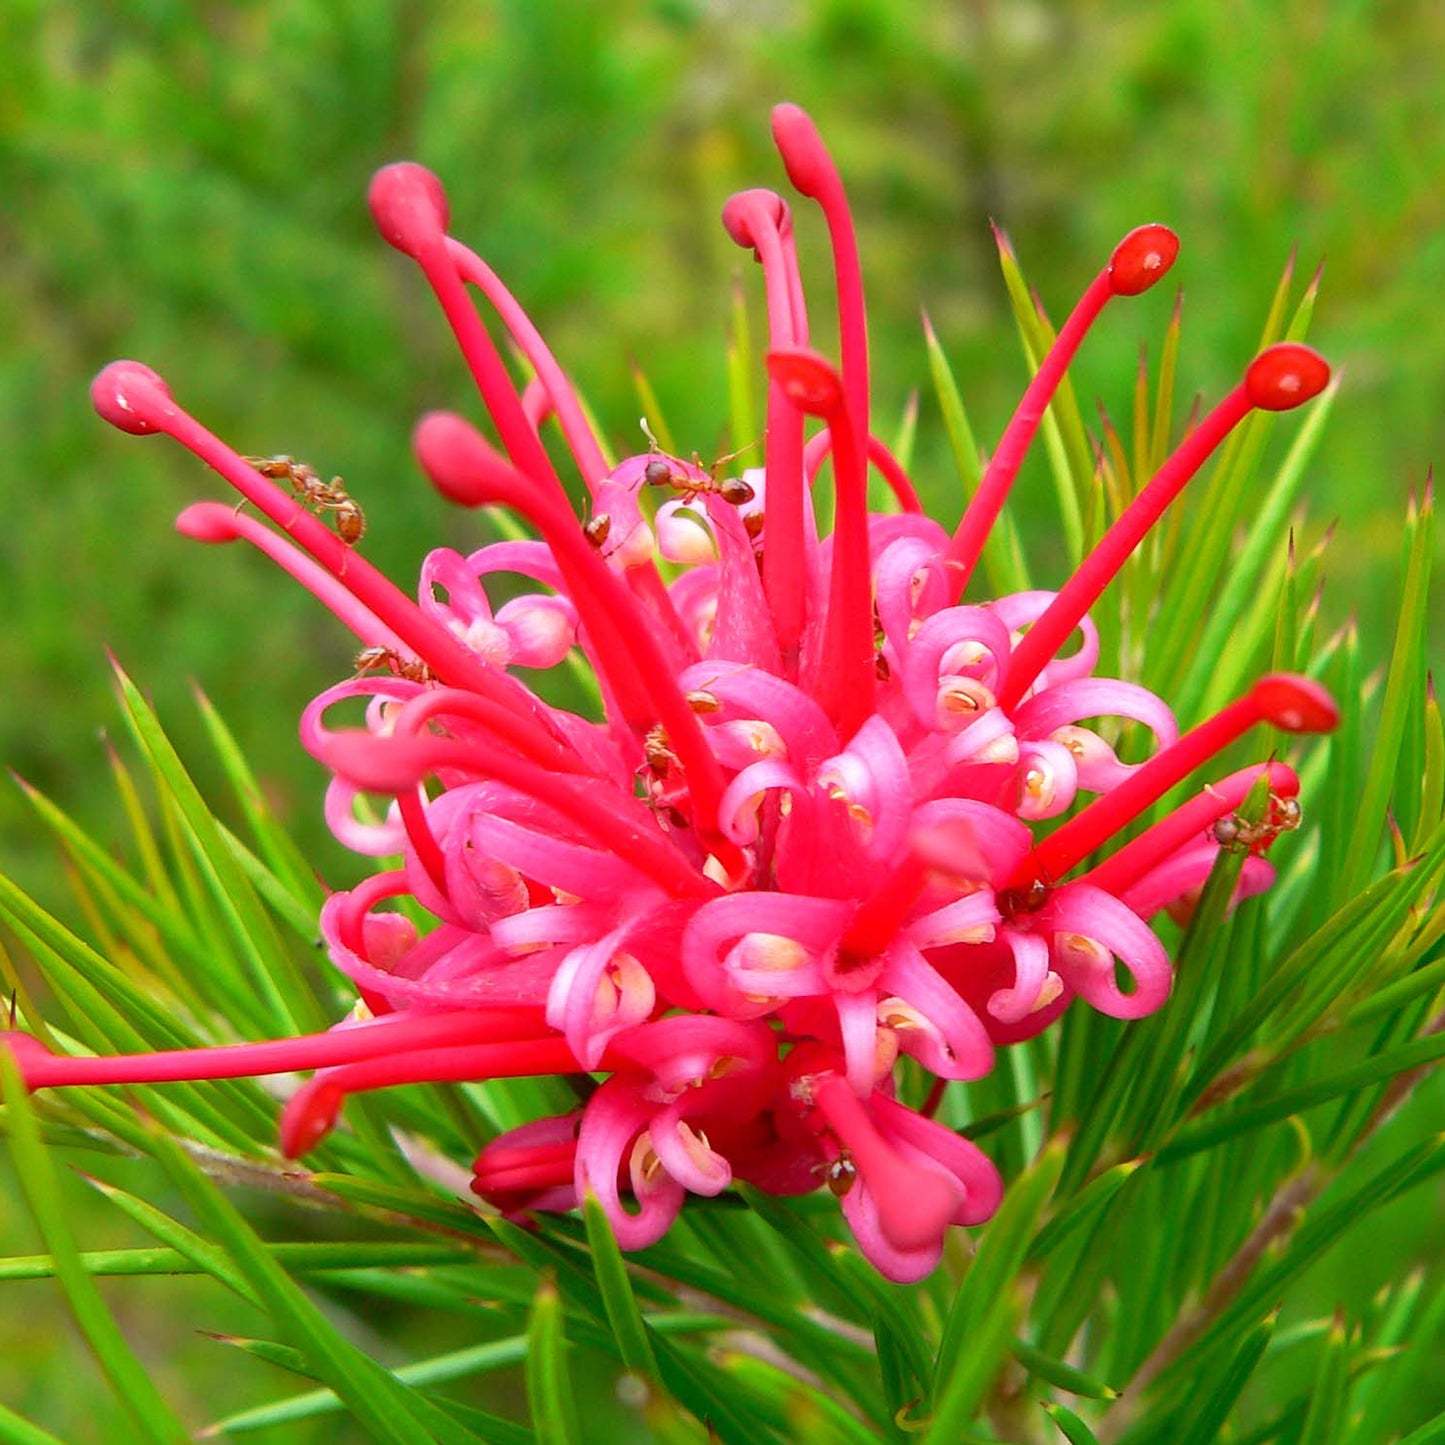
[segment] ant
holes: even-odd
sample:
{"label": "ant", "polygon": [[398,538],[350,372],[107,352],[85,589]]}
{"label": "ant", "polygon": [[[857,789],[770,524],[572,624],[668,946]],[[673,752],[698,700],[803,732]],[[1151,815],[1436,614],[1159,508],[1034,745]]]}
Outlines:
{"label": "ant", "polygon": [[822,1180],[835,1197],[841,1198],[851,1190],[857,1178],[857,1167],[848,1151],[844,1148],[837,1157],[812,1167],[812,1172]]}
{"label": "ant", "polygon": [[670,771],[677,766],[679,761],[675,753],[671,748],[667,733],[662,724],[655,724],[647,733],[644,739],[643,748],[645,762],[653,777],[660,781],[666,778]]}
{"label": "ant", "polygon": [[269,457],[247,457],[243,459],[263,476],[272,480],[289,482],[297,498],[318,514],[328,511],[334,513],[338,537],[346,546],[353,546],[361,540],[366,530],[365,516],[359,505],[348,493],[341,477],[335,476],[326,483],[312,467],[287,455]]}
{"label": "ant", "polygon": [[714,693],[704,688],[689,690],[685,695],[685,700],[691,710],[697,714],[712,714],[721,710],[723,704],[720,698]]}
{"label": "ant", "polygon": [[996,897],[997,906],[1001,915],[1006,919],[1011,919],[1021,914],[1028,914],[1040,912],[1048,901],[1052,889],[1042,878],[1035,877],[1022,887],[1010,887],[999,891]]}
{"label": "ant", "polygon": [[1297,829],[1302,822],[1302,811],[1298,798],[1282,798],[1271,791],[1264,817],[1257,822],[1252,822],[1234,813],[1226,814],[1215,821],[1210,831],[1214,840],[1223,849],[1234,852],[1250,852],[1257,854],[1264,852],[1279,834]]}
{"label": "ant", "polygon": [[583,525],[583,531],[589,543],[596,549],[600,551],[607,541],[611,530],[611,515],[603,511],[594,516]]}
{"label": "ant", "polygon": [[[753,487],[741,477],[718,478],[717,473],[721,467],[752,449],[755,443],[718,458],[707,470],[706,478],[695,478],[674,469],[672,463],[663,453],[646,419],[642,417],[640,424],[650,444],[651,455],[643,471],[643,480],[652,487],[668,487],[689,501],[706,494],[716,495],[729,505],[740,507],[749,503],[756,497]],[[700,471],[704,468],[700,457],[695,451],[692,462]]]}
{"label": "ant", "polygon": [[358,652],[354,660],[355,671],[360,675],[384,667],[391,675],[416,683],[430,683],[439,680],[429,665],[419,659],[404,658],[393,648],[385,646],[369,646]]}

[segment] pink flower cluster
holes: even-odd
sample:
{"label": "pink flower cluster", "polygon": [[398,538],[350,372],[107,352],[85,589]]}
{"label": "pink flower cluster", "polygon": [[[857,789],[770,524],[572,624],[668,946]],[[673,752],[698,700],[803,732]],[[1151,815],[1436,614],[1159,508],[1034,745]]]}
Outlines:
{"label": "pink flower cluster", "polygon": [[[331,956],[364,1001],[346,1022],[320,1037],[119,1059],[60,1059],[20,1034],[8,1036],[31,1086],[317,1069],[283,1110],[282,1148],[300,1156],[331,1130],[348,1093],[408,1082],[564,1074],[603,1076],[582,1107],[491,1140],[476,1159],[474,1190],[506,1213],[570,1208],[592,1190],[628,1249],[658,1240],[690,1194],[717,1195],[736,1178],[784,1195],[830,1186],[863,1252],[890,1279],[917,1280],[935,1267],[948,1225],[985,1221],[1000,1201],[1000,1175],[978,1147],[932,1119],[944,1083],[986,1076],[1000,1046],[1035,1035],[1075,1001],[1126,1020],[1156,1011],[1170,994],[1171,960],[1146,920],[1201,886],[1226,835],[1215,831],[1265,775],[1279,824],[1295,810],[1296,774],[1273,762],[1202,782],[1192,798],[1109,854],[1108,844],[1255,723],[1303,733],[1333,727],[1335,706],[1310,680],[1275,674],[1182,737],[1167,704],[1137,684],[1093,676],[1099,641],[1086,610],[1223,436],[1254,409],[1287,410],[1320,392],[1329,368],[1304,346],[1272,346],[1189,436],[1061,589],[963,602],[974,567],[1046,406],[1087,329],[1110,299],[1152,287],[1175,260],[1174,233],[1152,224],[1125,236],[1058,335],[954,532],[923,514],[903,468],[871,432],[863,291],[852,224],[836,170],[807,115],[781,105],[772,130],[793,187],[820,207],[833,247],[841,357],[837,368],[812,348],[788,202],[767,190],[730,199],[723,225],[762,265],[769,329],[765,464],[728,477],[652,447],[611,467],[567,376],[485,262],[449,235],[441,185],[417,165],[388,166],[373,180],[369,204],[385,239],[418,262],[452,326],[500,444],[457,415],[429,414],[416,429],[416,455],[438,489],[464,506],[503,506],[529,523],[537,538],[429,555],[415,605],[375,571],[339,528],[346,491],[283,459],[242,458],[179,408],[161,378],[135,362],[109,365],[93,386],[99,413],[128,432],[166,432],[215,468],[265,517],[205,502],[182,514],[181,530],[205,541],[250,540],[310,589],[361,639],[365,669],[318,696],[301,721],[304,746],[332,771],[326,817],[350,848],[393,864],[327,902],[320,922]],[[516,670],[561,668],[580,651],[602,700],[596,718],[546,704]],[[534,378],[516,388],[475,308],[469,287],[488,301]],[[539,434],[555,418],[588,499],[580,522]],[[1268,886],[1267,828],[1251,830],[1240,892]],[[811,484],[831,453],[836,524],[820,536]],[[1120,719],[1153,735],[1145,762],[1115,754]],[[502,574],[536,588],[494,608],[489,585]],[[387,900],[413,898],[432,922],[421,932]],[[895,507],[869,511],[870,471],[893,493]]]}

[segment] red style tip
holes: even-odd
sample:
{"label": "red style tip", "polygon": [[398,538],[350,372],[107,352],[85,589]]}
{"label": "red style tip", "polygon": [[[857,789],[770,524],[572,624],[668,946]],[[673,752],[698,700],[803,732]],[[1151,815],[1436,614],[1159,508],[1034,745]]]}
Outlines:
{"label": "red style tip", "polygon": [[1111,290],[1116,295],[1138,295],[1149,289],[1167,274],[1177,257],[1180,244],[1178,236],[1169,226],[1155,223],[1141,226],[1128,233],[1120,242],[1112,255],[1108,271]]}
{"label": "red style tip", "polygon": [[1278,673],[1264,676],[1253,687],[1250,694],[1266,721],[1284,731],[1294,733],[1321,733],[1333,731],[1338,725],[1340,718],[1339,709],[1325,688],[1308,678],[1296,674]]}
{"label": "red style tip", "polygon": [[765,229],[773,229],[783,236],[791,231],[791,215],[786,201],[775,192],[762,188],[753,188],[735,194],[728,199],[722,210],[722,223],[730,238],[740,247],[757,250],[759,234]]}
{"label": "red style tip", "polygon": [[1281,343],[1268,348],[1257,356],[1246,371],[1245,384],[1252,406],[1266,411],[1287,411],[1305,403],[1321,392],[1330,381],[1330,367],[1323,357],[1309,347],[1294,343]]}
{"label": "red style tip", "polygon": [[340,1088],[323,1079],[314,1078],[302,1086],[286,1105],[281,1115],[279,1142],[283,1156],[289,1159],[298,1159],[316,1147],[335,1127],[345,1096]]}
{"label": "red style tip", "polygon": [[386,242],[414,259],[445,237],[449,221],[449,208],[445,192],[439,179],[424,167],[412,162],[399,162],[384,167],[375,174],[368,189],[368,204],[378,230]]}
{"label": "red style tip", "polygon": [[439,492],[453,502],[466,507],[483,506],[494,500],[496,493],[488,479],[512,476],[509,465],[468,421],[455,413],[433,412],[423,416],[414,430],[413,445],[419,462]]}
{"label": "red style tip", "polygon": [[239,534],[236,524],[235,509],[219,502],[198,502],[187,507],[177,516],[175,524],[177,531],[183,536],[206,543],[222,543],[237,540]]}
{"label": "red style tip", "polygon": [[820,135],[810,116],[800,107],[792,103],[783,103],[774,108],[771,119],[772,134],[792,184],[803,195],[816,200],[832,173],[832,167]]}
{"label": "red style tip", "polygon": [[775,349],[767,354],[766,362],[770,378],[779,385],[789,400],[809,415],[829,417],[843,406],[843,381],[837,370],[819,353],[806,348]]}
{"label": "red style tip", "polygon": [[102,369],[91,384],[91,399],[97,413],[112,426],[134,435],[148,435],[160,430],[160,419],[178,414],[170,390],[163,378],[150,368],[136,361],[121,360],[110,363]]}

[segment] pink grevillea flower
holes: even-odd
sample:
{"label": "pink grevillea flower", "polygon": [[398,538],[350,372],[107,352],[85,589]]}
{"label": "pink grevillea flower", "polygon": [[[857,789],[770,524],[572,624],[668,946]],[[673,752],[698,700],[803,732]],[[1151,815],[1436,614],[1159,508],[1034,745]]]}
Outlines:
{"label": "pink grevillea flower", "polygon": [[[568,1208],[592,1190],[628,1249],[658,1240],[689,1195],[716,1195],[737,1178],[778,1194],[830,1186],[865,1254],[891,1279],[916,1280],[936,1265],[947,1227],[988,1219],[1002,1183],[982,1151],[930,1117],[941,1084],[988,1074],[998,1045],[1035,1035],[1074,1000],[1125,1020],[1161,1008],[1170,992],[1171,963],[1147,919],[1200,887],[1221,845],[1211,827],[1265,778],[1276,809],[1293,807],[1298,778],[1276,761],[1212,777],[1211,760],[1257,723],[1300,734],[1333,728],[1336,708],[1314,682],[1276,674],[1181,736],[1167,704],[1135,683],[1094,676],[1099,644],[1087,610],[1219,442],[1251,411],[1293,408],[1322,390],[1329,368],[1302,345],[1271,346],[1196,427],[1059,590],[965,601],[978,558],[1053,392],[1092,323],[1114,298],[1144,292],[1171,268],[1178,242],[1166,227],[1147,224],[1123,238],[1057,335],[954,531],[924,515],[905,471],[871,432],[862,279],[849,211],[833,164],[806,114],[782,105],[772,129],[792,186],[820,208],[832,244],[841,353],[837,366],[812,349],[788,202],[767,190],[730,199],[722,222],[761,264],[770,335],[764,465],[727,477],[651,448],[610,467],[568,378],[492,270],[450,234],[439,182],[416,165],[391,165],[374,178],[369,202],[384,239],[417,261],[453,330],[494,428],[494,440],[457,414],[427,415],[414,436],[422,469],[460,505],[505,507],[532,526],[537,539],[430,554],[413,604],[324,521],[339,499],[275,481],[184,412],[158,375],[131,361],[107,366],[93,385],[98,411],[124,431],[170,434],[233,484],[255,513],[202,502],[181,515],[181,530],[203,541],[247,540],[318,596],[361,641],[364,669],[318,696],[302,718],[303,745],[332,771],[326,816],[357,853],[393,862],[327,902],[320,923],[333,960],[363,1001],[347,1022],[317,1037],[130,1058],[58,1058],[19,1034],[9,1039],[31,1086],[316,1070],[284,1107],[282,1149],[301,1155],[333,1128],[347,1094],[412,1081],[592,1073],[599,1083],[575,1114],[536,1120],[486,1144],[474,1164],[476,1193],[507,1213]],[[558,667],[577,649],[595,681],[601,708],[588,718],[544,702],[514,670]],[[474,307],[473,291],[492,307],[535,378],[519,392]],[[582,524],[538,432],[554,417],[588,497]],[[820,536],[810,482],[831,455],[836,501],[832,535]],[[1121,761],[1109,741],[1123,720],[1153,739],[1144,762]],[[1194,795],[1140,833],[1132,826],[1189,777]],[[499,573],[526,579],[523,593],[494,608],[488,586]],[[1267,887],[1271,865],[1250,855],[1239,894]],[[868,510],[869,470],[894,493],[896,509]],[[387,905],[403,896],[421,906],[424,929]]]}

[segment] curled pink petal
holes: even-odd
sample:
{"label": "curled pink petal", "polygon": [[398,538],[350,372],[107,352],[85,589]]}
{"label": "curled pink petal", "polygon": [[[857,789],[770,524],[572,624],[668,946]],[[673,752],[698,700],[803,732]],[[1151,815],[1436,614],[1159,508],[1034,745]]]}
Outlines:
{"label": "curled pink petal", "polygon": [[[632,1085],[616,1077],[603,1085],[584,1108],[576,1154],[576,1188],[579,1196],[591,1190],[601,1204],[620,1246],[638,1250],[656,1242],[668,1229],[682,1206],[685,1190],[664,1168],[653,1150],[647,1128],[653,1110]],[[635,1212],[624,1205],[618,1181],[620,1172],[626,1171],[638,1207]]]}
{"label": "curled pink petal", "polygon": [[[1163,1006],[1172,986],[1172,968],[1163,944],[1128,906],[1107,893],[1082,883],[1060,889],[1050,908],[1049,919],[1054,932],[1053,958],[1056,970],[1068,985],[1092,1006],[1117,1018],[1141,1018]],[[1117,957],[1132,977],[1133,992],[1123,993],[1115,977],[1113,958]]]}

